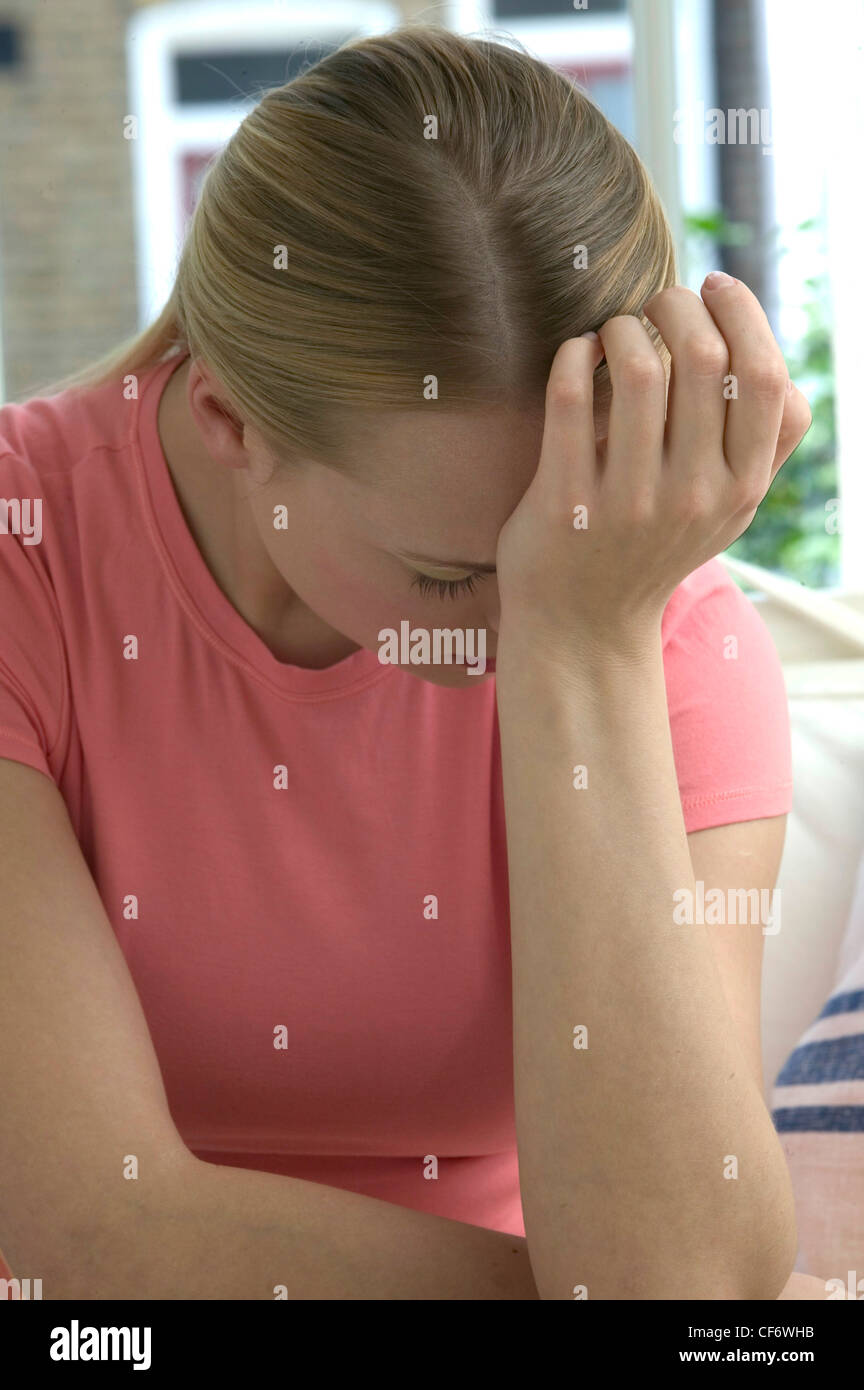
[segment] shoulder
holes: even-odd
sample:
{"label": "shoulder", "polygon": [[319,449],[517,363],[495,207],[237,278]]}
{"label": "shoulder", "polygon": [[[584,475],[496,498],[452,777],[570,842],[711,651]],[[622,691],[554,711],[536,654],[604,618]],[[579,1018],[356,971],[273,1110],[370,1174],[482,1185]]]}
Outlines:
{"label": "shoulder", "polygon": [[770,633],[755,604],[740,590],[719,561],[713,560],[693,573],[672,595],[663,617],[663,654],[669,714],[678,778],[688,831],[741,820],[785,814],[791,809],[792,786],[791,747],[787,696],[781,663]]}
{"label": "shoulder", "polygon": [[113,380],[96,387],[65,390],[53,395],[0,405],[0,462],[10,467],[24,466],[46,484],[49,478],[71,473],[97,450],[120,450],[128,445],[133,422],[131,413],[120,408],[122,401],[122,384]]}
{"label": "shoulder", "polygon": [[737,585],[719,559],[713,559],[690,574],[675,590],[666,607],[662,624],[664,649],[692,638],[713,641],[724,623],[739,627],[742,633],[757,634],[764,645],[773,649],[773,642],[755,604]]}

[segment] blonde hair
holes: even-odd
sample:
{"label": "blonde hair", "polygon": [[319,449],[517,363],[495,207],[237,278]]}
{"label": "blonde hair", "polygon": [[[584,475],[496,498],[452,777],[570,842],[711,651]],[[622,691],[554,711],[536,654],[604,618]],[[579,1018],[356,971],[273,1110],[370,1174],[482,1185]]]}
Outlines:
{"label": "blonde hair", "polygon": [[[619,314],[639,314],[644,300],[676,280],[675,251],[663,207],[636,152],[585,93],[560,71],[490,38],[469,38],[430,24],[406,24],[381,36],[352,39],[288,83],[265,92],[206,172],[184,243],[171,295],[156,322],[95,364],[55,384],[55,389],[93,386],[134,374],[187,350],[211,369],[224,391],[224,404],[279,452],[342,462],[349,445],[352,411],[420,407],[430,377],[437,379],[437,407],[456,408],[542,399],[551,361],[559,344]],[[605,363],[594,377],[598,407],[608,403],[609,383]],[[665,359],[669,359],[653,326],[642,320]],[[587,250],[587,267],[576,268],[576,247]]]}

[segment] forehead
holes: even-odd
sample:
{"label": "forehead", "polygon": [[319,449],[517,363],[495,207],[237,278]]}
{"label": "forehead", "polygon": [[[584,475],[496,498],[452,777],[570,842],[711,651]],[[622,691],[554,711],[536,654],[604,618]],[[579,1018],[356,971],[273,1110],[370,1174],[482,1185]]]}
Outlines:
{"label": "forehead", "polygon": [[482,522],[484,534],[495,535],[517,504],[536,472],[543,432],[543,403],[517,407],[494,407],[467,410],[443,409],[439,402],[430,402],[427,409],[379,412],[348,426],[350,483],[362,494],[364,512],[386,523],[410,517],[414,522],[452,520],[454,527],[462,518],[464,534],[471,536]]}

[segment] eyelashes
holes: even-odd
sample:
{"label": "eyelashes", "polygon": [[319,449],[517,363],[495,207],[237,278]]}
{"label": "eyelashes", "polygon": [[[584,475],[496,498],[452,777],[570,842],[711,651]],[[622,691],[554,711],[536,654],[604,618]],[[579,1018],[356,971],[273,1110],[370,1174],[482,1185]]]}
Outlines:
{"label": "eyelashes", "polygon": [[463,579],[456,581],[447,581],[416,573],[411,582],[411,587],[417,587],[422,595],[427,596],[434,591],[439,598],[451,597],[455,598],[459,593],[469,593],[473,592],[477,582],[486,576],[476,572]]}

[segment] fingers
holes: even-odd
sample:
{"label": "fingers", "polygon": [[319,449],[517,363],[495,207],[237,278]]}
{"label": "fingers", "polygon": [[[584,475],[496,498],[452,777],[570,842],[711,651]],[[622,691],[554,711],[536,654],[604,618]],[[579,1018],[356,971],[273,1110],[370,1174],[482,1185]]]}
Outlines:
{"label": "fingers", "polygon": [[757,491],[760,485],[764,493],[770,481],[786,399],[787,368],[762,306],[745,284],[729,277],[717,284],[710,275],[701,289],[703,300],[729,348],[732,394],[726,414],[724,449],[726,460],[734,475],[743,481],[752,481]]}
{"label": "fingers", "polygon": [[612,386],[604,482],[607,487],[627,495],[627,500],[638,508],[644,499],[647,509],[653,499],[662,473],[666,409],[666,378],[663,362],[641,322],[635,316],[627,315],[608,319],[600,330]]}
{"label": "fingers", "polygon": [[772,480],[780,468],[799,444],[812,423],[812,413],[806,398],[793,383],[791,391],[787,389],[781,426],[770,474]]}
{"label": "fingers", "polygon": [[593,410],[593,375],[605,351],[612,387],[604,477],[606,488],[620,491],[622,506],[649,511],[663,474],[664,451],[675,460],[677,478],[705,478],[711,459],[716,469],[725,456],[726,476],[744,483],[742,509],[755,509],[776,473],[806,433],[812,418],[806,399],[794,386],[787,392],[788,375],[783,358],[760,304],[745,285],[733,280],[731,285],[704,284],[701,299],[683,286],[674,286],[655,295],[644,305],[644,315],[656,326],[670,352],[672,364],[668,403],[663,363],[639,319],[631,315],[616,316],[603,324],[598,336],[566,339],[555,355],[548,379],[543,443],[538,469],[554,476],[550,494],[563,507],[579,483],[596,479],[598,462]]}
{"label": "fingers", "polygon": [[[597,336],[566,339],[559,347],[552,362],[546,389],[544,428],[537,475],[546,474],[551,498],[555,499],[554,505],[568,506],[575,486],[578,490],[580,480],[593,483],[596,472],[597,456],[594,423],[594,372],[602,359],[603,349]],[[587,497],[572,497],[574,503],[587,501]]]}
{"label": "fingers", "polygon": [[722,333],[700,297],[683,286],[673,286],[652,297],[643,307],[643,313],[659,331],[671,355],[671,375],[667,405],[667,447],[674,458],[681,461],[679,477],[693,479],[706,476],[712,465],[716,468],[717,449],[722,447],[727,418],[727,403],[723,386],[730,366],[730,353]]}

